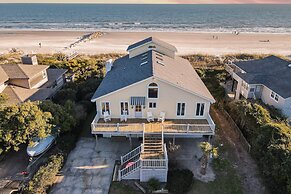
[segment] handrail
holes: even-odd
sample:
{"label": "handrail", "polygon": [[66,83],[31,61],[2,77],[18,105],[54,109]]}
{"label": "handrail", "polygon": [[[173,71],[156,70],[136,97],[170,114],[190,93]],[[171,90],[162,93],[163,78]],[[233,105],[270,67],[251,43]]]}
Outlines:
{"label": "handrail", "polygon": [[167,168],[167,166],[168,160],[164,159],[142,159],[141,162],[141,167],[144,168]]}
{"label": "handrail", "polygon": [[119,177],[120,175],[119,179],[123,179],[121,178],[123,177],[129,173],[141,167],[140,162],[140,160],[138,160],[134,162],[135,163],[130,166],[125,168],[124,168],[120,170],[119,171]]}
{"label": "handrail", "polygon": [[134,158],[138,155],[140,155],[143,145],[141,143],[141,145],[129,152],[123,156],[121,156],[121,164],[123,164],[129,161],[133,158]]}
{"label": "handrail", "polygon": [[[171,124],[161,123],[160,126],[162,129],[163,134],[161,135],[172,133],[214,133],[215,129],[215,125],[210,115],[207,115],[205,119],[208,121],[208,124]],[[117,132],[121,133],[123,132],[128,133],[133,132],[140,133],[144,133],[144,129],[147,124],[145,123],[97,123],[100,118],[98,113],[91,124],[92,132]]]}

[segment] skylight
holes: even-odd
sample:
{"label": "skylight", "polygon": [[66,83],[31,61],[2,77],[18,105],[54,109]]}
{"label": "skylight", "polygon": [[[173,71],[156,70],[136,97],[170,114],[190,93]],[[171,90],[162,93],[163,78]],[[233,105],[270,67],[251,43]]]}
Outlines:
{"label": "skylight", "polygon": [[148,63],[148,61],[145,61],[141,63],[140,66],[144,65]]}

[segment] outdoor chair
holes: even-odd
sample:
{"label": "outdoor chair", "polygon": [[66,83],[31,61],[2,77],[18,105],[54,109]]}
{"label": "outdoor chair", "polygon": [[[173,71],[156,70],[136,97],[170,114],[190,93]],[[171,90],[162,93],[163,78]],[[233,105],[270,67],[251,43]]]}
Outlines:
{"label": "outdoor chair", "polygon": [[128,114],[128,112],[124,110],[122,113],[121,117],[120,118],[121,123],[122,121],[127,122]]}
{"label": "outdoor chair", "polygon": [[111,116],[110,116],[108,111],[105,111],[104,114],[104,122],[112,121],[111,120]]}
{"label": "outdoor chair", "polygon": [[154,121],[154,118],[152,112],[147,112],[147,121],[149,122]]}
{"label": "outdoor chair", "polygon": [[160,117],[159,115],[158,121],[164,122],[165,120],[165,112],[160,112]]}

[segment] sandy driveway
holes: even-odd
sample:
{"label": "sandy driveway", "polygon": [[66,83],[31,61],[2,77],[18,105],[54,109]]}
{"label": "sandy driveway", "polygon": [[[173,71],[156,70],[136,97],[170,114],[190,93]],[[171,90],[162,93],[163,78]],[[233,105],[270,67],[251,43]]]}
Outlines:
{"label": "sandy driveway", "polygon": [[103,138],[98,139],[97,147],[95,144],[95,138],[81,138],[78,142],[75,149],[71,152],[63,169],[63,176],[59,177],[57,186],[56,184],[51,191],[51,193],[56,194],[62,193],[63,194],[104,194],[108,193],[112,177],[115,160],[119,159],[121,155],[127,153],[130,149],[128,141],[120,141]]}

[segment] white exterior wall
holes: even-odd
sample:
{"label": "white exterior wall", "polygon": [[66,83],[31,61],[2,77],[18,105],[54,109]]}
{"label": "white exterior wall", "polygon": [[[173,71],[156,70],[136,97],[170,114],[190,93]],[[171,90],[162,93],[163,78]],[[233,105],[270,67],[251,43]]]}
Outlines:
{"label": "white exterior wall", "polygon": [[4,83],[0,83],[0,93],[6,88],[6,84]]}
{"label": "white exterior wall", "polygon": [[140,169],[141,173],[140,174],[140,181],[142,182],[146,182],[152,178],[156,178],[157,179],[161,182],[167,182],[167,173],[168,173],[167,169]]}
{"label": "white exterior wall", "polygon": [[271,98],[271,94],[272,90],[264,86],[262,91],[262,95],[261,98],[264,103],[274,106],[276,108],[281,110],[284,115],[291,119],[291,98],[284,99],[283,97],[279,96],[279,98],[278,102]]}
{"label": "white exterior wall", "polygon": [[[134,107],[132,108],[130,104],[130,97],[138,96],[142,96],[146,97],[146,103],[145,108],[142,109],[142,118],[147,118],[147,112],[150,111],[152,112],[154,117],[157,118],[162,111],[166,113],[166,119],[182,119],[205,118],[209,113],[210,101],[204,99],[198,96],[185,91],[161,81],[154,78],[150,78],[148,79],[124,89],[118,91],[102,97],[96,101],[96,107],[101,117],[101,102],[109,102],[110,106],[111,118],[120,118],[121,113],[120,106],[120,101],[127,101],[129,104],[129,118],[135,118],[135,112]],[[158,99],[148,99],[147,97],[148,85],[153,82],[157,83],[159,88],[158,95]],[[176,116],[177,102],[182,102],[186,103],[185,116]],[[204,116],[200,117],[195,117],[196,109],[196,103],[205,103]],[[157,102],[157,109],[151,109],[147,106],[149,102]]]}
{"label": "white exterior wall", "polygon": [[162,47],[156,44],[152,43],[149,43],[145,44],[139,47],[137,47],[129,51],[129,58],[131,58],[146,52],[150,50],[148,47],[151,46],[155,46],[156,48],[151,50],[155,50],[168,56],[172,58],[176,57],[175,56],[175,52],[164,47]]}
{"label": "white exterior wall", "polygon": [[288,118],[291,122],[291,97],[286,99],[285,98],[285,102],[284,107],[282,111]]}

